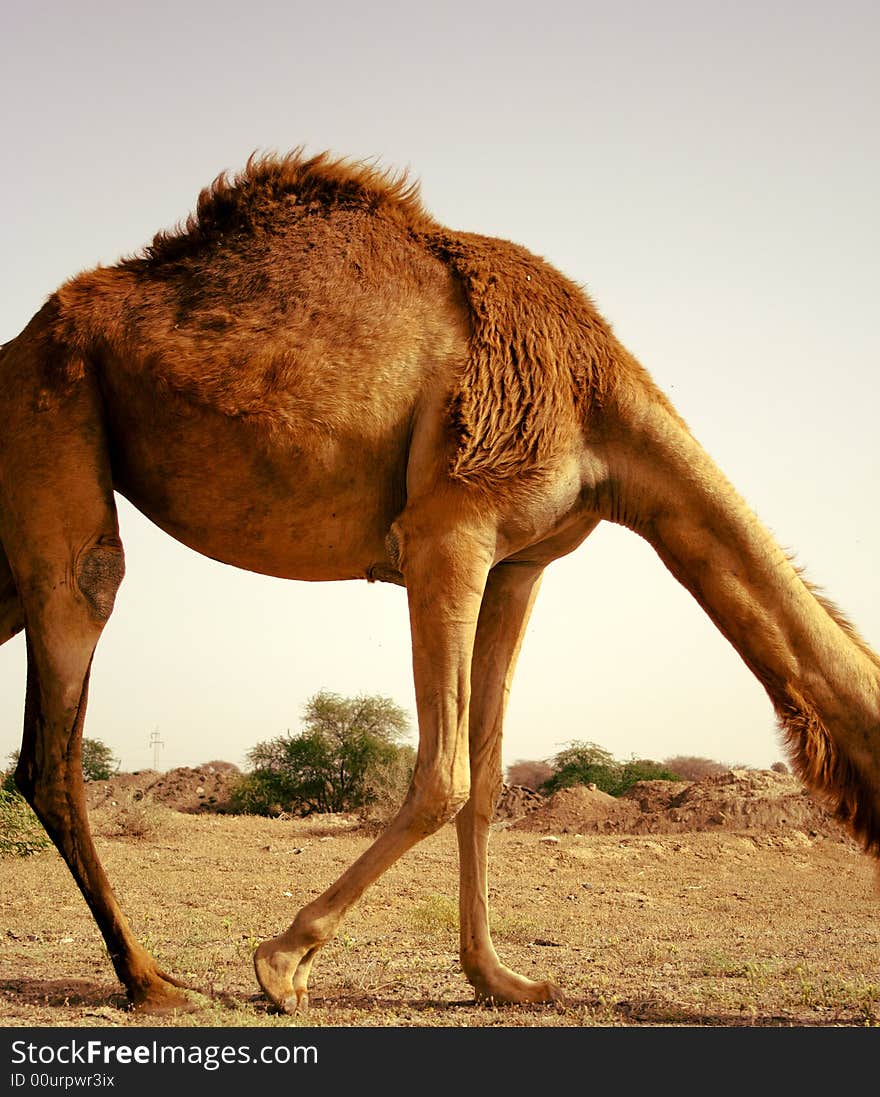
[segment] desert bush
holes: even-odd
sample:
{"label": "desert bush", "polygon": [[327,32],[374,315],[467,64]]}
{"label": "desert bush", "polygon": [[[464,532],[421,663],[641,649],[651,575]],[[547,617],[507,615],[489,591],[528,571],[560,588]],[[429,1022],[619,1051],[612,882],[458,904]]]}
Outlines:
{"label": "desert bush", "polygon": [[51,845],[48,835],[37,817],[22,796],[18,792],[3,787],[0,791],[0,856],[27,856],[45,849]]}
{"label": "desert bush", "polygon": [[675,756],[664,759],[663,765],[669,770],[675,773],[683,780],[698,781],[708,777],[718,776],[729,771],[731,767],[722,763],[707,758],[694,756]]}
{"label": "desert bush", "polygon": [[396,810],[411,776],[415,755],[413,749],[398,742],[408,731],[409,723],[406,713],[390,699],[378,696],[345,697],[322,691],[306,702],[302,731],[259,743],[247,754],[251,768],[234,787],[230,796],[234,812],[263,815],[356,812],[367,818],[386,819]]}
{"label": "desert bush", "polygon": [[550,794],[564,788],[580,785],[594,784],[599,789],[613,796],[620,796],[637,782],[643,780],[680,780],[679,776],[661,763],[646,759],[631,759],[625,762],[618,761],[608,752],[593,742],[573,741],[567,748],[556,755],[553,760],[553,774],[541,786],[540,791]]}
{"label": "desert bush", "polygon": [[781,774],[789,774],[789,767],[783,761],[777,761],[771,765],[771,771]]}
{"label": "desert bush", "polygon": [[83,776],[85,781],[97,781],[110,779],[120,769],[120,761],[106,744],[99,739],[83,738],[81,748]]}
{"label": "desert bush", "polygon": [[507,767],[506,774],[506,780],[509,785],[514,785],[536,790],[553,775],[553,767],[545,761],[533,760],[518,760]]}
{"label": "desert bush", "polygon": [[397,744],[386,757],[377,759],[375,764],[368,769],[364,789],[365,795],[363,804],[354,811],[371,829],[379,830],[388,824],[397,812],[408,790],[414,769],[416,752],[410,745]]}
{"label": "desert bush", "polygon": [[677,781],[681,780],[680,776],[662,763],[648,759],[632,759],[620,764],[617,786],[611,790],[611,795],[620,796],[639,781],[650,780],[656,780]]}
{"label": "desert bush", "polygon": [[244,774],[233,787],[230,794],[230,807],[233,814],[248,815],[278,816],[285,812],[286,795],[280,779],[263,771]]}
{"label": "desert bush", "polygon": [[172,814],[170,810],[138,790],[127,790],[120,794],[119,802],[106,804],[99,811],[95,831],[105,837],[119,837],[147,841],[157,838],[164,830]]}
{"label": "desert bush", "polygon": [[572,741],[567,748],[559,752],[552,760],[552,775],[542,784],[540,792],[552,793],[562,788],[585,784],[594,784],[605,792],[613,781],[618,764],[612,755],[595,743],[582,741]]}

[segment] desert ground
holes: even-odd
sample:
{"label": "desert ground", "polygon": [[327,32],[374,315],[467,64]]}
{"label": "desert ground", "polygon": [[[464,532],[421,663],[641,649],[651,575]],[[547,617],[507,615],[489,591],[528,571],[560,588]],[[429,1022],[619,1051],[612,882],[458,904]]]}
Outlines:
{"label": "desert ground", "polygon": [[490,849],[494,937],[503,961],[523,974],[554,978],[566,996],[564,1004],[526,1007],[478,1005],[457,964],[456,835],[449,825],[408,854],[369,891],[313,966],[310,1010],[293,1018],[272,1013],[254,980],[251,957],[257,942],[287,926],[300,906],[329,884],[372,840],[355,818],[344,816],[269,819],[222,814],[225,782],[222,767],[124,776],[89,786],[92,824],[102,859],[138,935],[170,971],[196,989],[193,1012],[156,1017],[129,1012],[88,909],[56,851],[0,859],[3,946],[0,955],[0,1026],[398,1026],[404,1027],[781,1026],[874,1026],[880,1023],[880,930],[877,868],[789,775],[741,770],[690,784],[645,782],[617,801],[592,788],[565,789],[548,802],[525,790],[509,789],[500,803]]}

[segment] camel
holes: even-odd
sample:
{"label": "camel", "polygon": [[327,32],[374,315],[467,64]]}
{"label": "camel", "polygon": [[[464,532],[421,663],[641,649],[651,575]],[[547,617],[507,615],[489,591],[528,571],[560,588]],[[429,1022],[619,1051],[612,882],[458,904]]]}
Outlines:
{"label": "camel", "polygon": [[266,575],[313,581],[356,579],[403,584],[409,609],[419,742],[412,784],[395,818],[339,879],[300,910],[286,930],[259,945],[254,954],[255,977],[274,1009],[305,1009],[313,960],[372,882],[415,844],[454,818],[460,857],[460,961],[477,999],[510,1004],[558,1001],[562,992],[551,982],[530,979],[505,967],[494,948],[488,925],[487,851],[489,828],[500,787],[502,718],[519,649],[545,566],[578,547],[602,520],[621,524],[647,540],[756,675],[774,705],[794,769],[874,857],[880,854],[880,661],[844,616],[811,587],[721,473],[643,367],[623,347],[584,291],[546,262],[511,242],[448,229],[429,216],[407,176],[303,150],[254,158],[237,175],[222,174],[204,191],[186,222],[115,265],[83,272],[62,285],[0,354],[0,643],[24,629],[28,664],[23,739],[15,780],[63,857],[95,918],[133,1009],[186,1009],[192,999],[135,938],[101,865],[89,829],[79,762],[91,660],[125,570],[113,493],[120,492],[165,532],[202,554]]}

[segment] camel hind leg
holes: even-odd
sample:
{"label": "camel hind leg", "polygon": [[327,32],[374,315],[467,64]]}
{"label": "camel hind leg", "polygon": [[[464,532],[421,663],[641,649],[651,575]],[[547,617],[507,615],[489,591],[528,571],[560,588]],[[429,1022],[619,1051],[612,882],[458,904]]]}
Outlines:
{"label": "camel hind leg", "polygon": [[[20,384],[7,386],[0,407],[6,425],[0,447],[0,533],[25,624],[28,668],[23,740],[15,780],[70,869],[103,934],[113,966],[136,1007],[185,1008],[188,1002],[135,938],[104,873],[89,830],[81,763],[81,743],[90,669],[95,647],[110,613],[124,568],[98,398],[87,377],[71,385],[46,386],[47,369],[28,330],[3,354],[2,369]],[[6,595],[3,620],[11,628],[18,620]]]}
{"label": "camel hind leg", "polygon": [[[111,888],[96,851],[89,828],[82,773],[81,746],[92,657],[122,575],[122,549],[117,536],[110,528],[111,513],[106,511],[103,532],[97,524],[89,525],[88,549],[78,557],[71,541],[43,543],[39,556],[28,557],[32,570],[21,586],[27,614],[27,683],[23,740],[15,779],[70,869],[104,937],[112,964],[135,1006],[150,1009],[185,1008],[187,1002],[135,938]],[[76,589],[62,581],[72,571],[76,578]]]}

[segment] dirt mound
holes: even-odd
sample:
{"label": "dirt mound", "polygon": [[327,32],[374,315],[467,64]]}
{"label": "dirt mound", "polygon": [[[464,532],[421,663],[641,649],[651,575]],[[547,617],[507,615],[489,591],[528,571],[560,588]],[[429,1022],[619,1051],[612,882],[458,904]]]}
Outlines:
{"label": "dirt mound", "polygon": [[648,781],[639,782],[620,798],[611,797],[592,786],[580,786],[559,791],[510,825],[511,829],[550,833],[616,833],[639,834],[721,830],[734,831],[789,829],[850,841],[848,835],[824,808],[809,794],[795,777],[766,770],[736,769],[720,775],[692,782]]}
{"label": "dirt mound", "polygon": [[541,798],[543,803],[512,824],[510,829],[552,833],[590,833],[628,830],[639,814],[638,805],[631,801],[613,797],[591,785],[587,786],[580,785],[560,790],[547,799]]}
{"label": "dirt mound", "polygon": [[504,784],[496,807],[495,820],[508,820],[520,818],[545,803],[545,798],[533,789],[522,786]]}
{"label": "dirt mound", "polygon": [[842,836],[844,832],[820,803],[811,796],[794,776],[766,770],[738,770],[690,783],[676,795],[673,786],[668,793],[669,799],[665,805],[658,801],[656,792],[634,786],[627,795],[639,802],[641,813],[636,825],[635,833],[667,833],[716,829],[737,830],[791,828],[809,833]]}
{"label": "dirt mound", "polygon": [[237,766],[227,762],[213,762],[197,767],[182,767],[162,773],[152,770],[116,774],[107,781],[89,782],[86,786],[86,799],[90,809],[111,806],[126,799],[147,797],[175,811],[190,814],[206,812],[222,812],[230,810],[230,791],[241,775]]}

